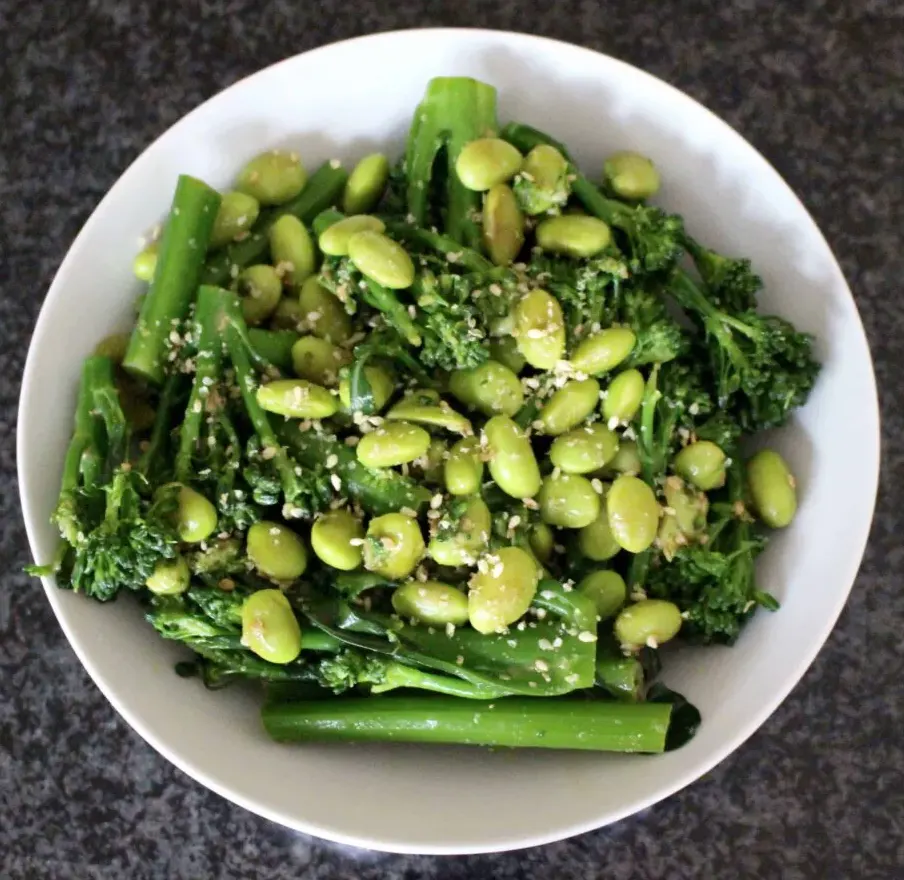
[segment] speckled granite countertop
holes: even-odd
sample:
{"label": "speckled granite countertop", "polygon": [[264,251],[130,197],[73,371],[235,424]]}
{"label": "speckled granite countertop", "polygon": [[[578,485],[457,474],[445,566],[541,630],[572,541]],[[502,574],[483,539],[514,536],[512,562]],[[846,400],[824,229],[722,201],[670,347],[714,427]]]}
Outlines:
{"label": "speckled granite countertop", "polygon": [[[795,2],[668,0],[650,5],[629,0],[558,0],[556,4],[438,0],[360,3],[217,0],[147,3],[131,0],[46,4],[0,0],[1,104],[5,118],[0,137],[0,571],[0,878],[65,880],[356,878],[360,880],[440,878],[765,878],[837,880],[904,877],[904,697],[902,501],[904,468],[904,385],[900,381],[904,327],[902,220],[904,213],[904,6],[894,0],[799,0]],[[846,611],[817,662],[781,708],[749,742],[702,780],[653,809],[609,828],[552,846],[513,854],[444,860],[365,853],[298,836],[228,803],[174,770],[121,721],[87,677],[66,642],[38,585],[17,573],[28,558],[15,487],[14,413],[26,348],[44,291],[76,231],[122,170],[150,141],[198,103],[259,67],[326,42],[374,31],[425,25],[471,25],[528,30],[599,49],[645,68],[692,94],[732,124],[770,159],[813,212],[839,258],[854,291],[873,348],[884,410],[883,480],[872,539]]]}

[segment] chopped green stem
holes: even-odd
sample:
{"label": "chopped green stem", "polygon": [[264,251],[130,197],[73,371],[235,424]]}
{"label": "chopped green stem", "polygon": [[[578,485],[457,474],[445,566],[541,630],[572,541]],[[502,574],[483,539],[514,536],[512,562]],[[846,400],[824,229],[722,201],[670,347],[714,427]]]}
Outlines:
{"label": "chopped green stem", "polygon": [[345,646],[343,642],[329,634],[319,629],[313,629],[307,628],[302,633],[302,641],[301,645],[302,651],[307,651],[329,653],[335,653],[343,649]]}
{"label": "chopped green stem", "polygon": [[137,464],[138,471],[148,480],[158,472],[158,460],[162,453],[173,426],[173,413],[184,382],[184,377],[178,373],[174,373],[167,377],[157,404],[154,424],[151,431],[147,446],[142,453]]}
{"label": "chopped green stem", "polygon": [[308,742],[366,741],[377,742],[403,742],[658,753],[664,750],[672,707],[665,703],[617,703],[604,701],[510,697],[484,704],[449,696],[393,696],[281,703],[264,707],[262,716],[266,732],[277,741]]}
{"label": "chopped green stem", "polygon": [[186,175],[180,175],[170,213],[161,239],[155,273],[145,298],[123,362],[124,368],[133,375],[157,385],[161,384],[165,375],[165,361],[172,327],[186,317],[200,281],[209,239],[221,200],[220,194],[201,181]]}
{"label": "chopped green stem", "polygon": [[319,239],[320,235],[330,227],[335,224],[344,219],[346,215],[340,211],[333,208],[329,208],[320,212],[314,219],[311,225],[315,238]]}
{"label": "chopped green stem", "polygon": [[511,692],[506,689],[481,682],[472,682],[456,677],[429,672],[399,663],[391,661],[386,666],[385,679],[382,683],[373,685],[370,692],[377,694],[400,688],[412,688],[472,700],[496,699],[508,696]]}
{"label": "chopped green stem", "polygon": [[451,236],[395,220],[383,218],[389,235],[397,239],[431,249],[447,259],[452,263],[473,272],[492,272],[495,268],[492,263],[475,250],[461,245]]}
{"label": "chopped green stem", "polygon": [[421,345],[422,339],[419,329],[409,314],[406,306],[399,300],[394,291],[389,290],[370,278],[365,277],[364,281],[367,286],[365,297],[369,304],[383,313],[387,319],[407,341],[411,345],[416,347]]}
{"label": "chopped green stem", "polygon": [[596,685],[603,689],[616,699],[631,702],[638,702],[642,697],[643,693],[644,675],[641,663],[634,657],[627,657],[616,654],[598,656],[596,664]]}

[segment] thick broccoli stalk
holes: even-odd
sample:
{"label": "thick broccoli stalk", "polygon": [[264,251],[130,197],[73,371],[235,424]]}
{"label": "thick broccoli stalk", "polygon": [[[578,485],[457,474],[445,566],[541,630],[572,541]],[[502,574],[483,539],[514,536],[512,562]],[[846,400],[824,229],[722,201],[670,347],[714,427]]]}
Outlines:
{"label": "thick broccoli stalk", "polygon": [[425,95],[415,112],[407,143],[405,166],[407,177],[407,218],[414,226],[429,227],[432,207],[430,203],[437,181],[444,183],[446,200],[443,222],[445,232],[457,243],[479,252],[481,248],[481,231],[477,220],[481,207],[480,195],[465,188],[458,178],[455,165],[462,148],[471,140],[496,134],[496,92],[493,87],[467,77],[438,77],[429,82]]}
{"label": "thick broccoli stalk", "polygon": [[707,289],[709,299],[719,308],[731,312],[749,311],[756,308],[757,294],[762,288],[762,280],[753,270],[749,260],[742,258],[731,258],[721,255],[713,250],[702,245],[689,236],[685,236],[685,245]]}

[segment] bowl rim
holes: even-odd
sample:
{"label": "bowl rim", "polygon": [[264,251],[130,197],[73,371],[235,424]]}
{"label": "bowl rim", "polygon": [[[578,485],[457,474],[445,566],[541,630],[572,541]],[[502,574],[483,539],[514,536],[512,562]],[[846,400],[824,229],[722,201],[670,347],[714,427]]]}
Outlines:
{"label": "bowl rim", "polygon": [[68,622],[60,603],[60,594],[52,577],[41,578],[45,593],[70,646],[96,686],[119,715],[150,746],[189,777],[229,801],[282,826],[337,843],[389,853],[436,855],[459,855],[510,851],[559,841],[612,824],[648,808],[695,782],[732,754],[764,724],[804,676],[832,632],[853,588],[867,545],[875,513],[880,468],[881,438],[880,410],[872,354],[859,310],[841,266],[818,224],[792,188],[759,150],[723,118],[682,90],[648,71],[603,52],[559,39],[503,29],[440,27],[414,27],[365,34],[320,45],[252,72],[211,95],[163,131],[132,160],[100,200],[71,243],[52,280],[38,314],[24,366],[17,411],[17,434],[16,451],[19,498],[31,551],[37,545],[36,528],[42,514],[33,507],[25,491],[32,465],[22,426],[36,376],[36,351],[41,347],[48,321],[47,317],[74,257],[75,246],[97,221],[116,190],[144,156],[175,129],[186,124],[213,100],[274,68],[295,63],[298,58],[327,53],[339,46],[396,39],[417,34],[462,40],[474,36],[512,40],[525,44],[553,45],[571,52],[590,55],[656,84],[673,102],[688,102],[711,117],[712,122],[733,134],[782,184],[815,231],[854,309],[858,331],[867,353],[870,388],[869,403],[876,420],[872,438],[864,437],[864,453],[869,465],[870,514],[849,535],[852,561],[842,579],[849,582],[826,618],[827,623],[813,640],[813,647],[763,707],[745,723],[742,730],[725,742],[702,763],[681,773],[650,796],[639,798],[623,807],[528,839],[510,835],[491,845],[446,844],[408,846],[397,841],[387,843],[293,816],[239,793],[213,778],[149,731],[106,684],[104,672],[91,661]]}

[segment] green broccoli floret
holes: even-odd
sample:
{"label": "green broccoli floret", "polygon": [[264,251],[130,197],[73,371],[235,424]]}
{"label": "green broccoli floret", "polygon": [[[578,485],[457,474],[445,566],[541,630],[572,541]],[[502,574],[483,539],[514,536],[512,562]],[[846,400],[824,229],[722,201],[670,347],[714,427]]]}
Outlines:
{"label": "green broccoli floret", "polygon": [[689,337],[668,312],[661,297],[648,289],[635,285],[627,285],[622,291],[618,301],[617,322],[630,326],[636,336],[635,346],[624,366],[636,367],[648,364],[669,362],[685,353],[689,347]]}
{"label": "green broccoli floret", "polygon": [[731,312],[740,312],[756,309],[757,293],[762,289],[762,279],[753,271],[750,261],[746,259],[726,257],[702,245],[689,236],[685,236],[685,244],[707,289],[708,297],[718,308]]}
{"label": "green broccoli floret", "polygon": [[385,682],[388,661],[386,657],[350,649],[346,649],[336,654],[323,657],[316,666],[317,679],[320,684],[338,694],[360,685],[378,685]]}

